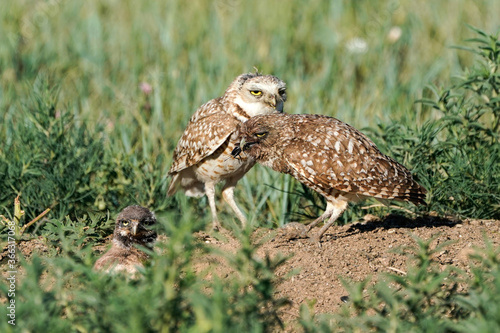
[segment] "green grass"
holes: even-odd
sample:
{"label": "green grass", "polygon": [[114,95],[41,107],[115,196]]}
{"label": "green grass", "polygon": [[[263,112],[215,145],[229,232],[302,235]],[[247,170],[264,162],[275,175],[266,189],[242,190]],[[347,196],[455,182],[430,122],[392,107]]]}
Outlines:
{"label": "green grass", "polygon": [[[28,229],[23,238],[41,234],[58,242],[61,230],[71,230],[79,220],[89,222],[90,216],[113,213],[130,204],[142,204],[164,215],[177,227],[187,223],[188,231],[202,229],[211,222],[207,201],[187,198],[181,192],[172,198],[166,198],[167,174],[175,146],[193,112],[205,101],[221,95],[235,76],[258,68],[261,72],[274,74],[288,83],[288,99],[284,109],[291,113],[316,113],[334,116],[364,131],[387,153],[410,168],[429,190],[429,206],[420,210],[461,217],[500,218],[499,72],[498,17],[500,3],[494,0],[417,2],[405,1],[268,1],[265,5],[249,1],[223,0],[193,4],[182,1],[118,1],[27,0],[2,2],[0,13],[0,213],[10,218],[12,201],[19,193],[27,222],[50,207],[49,220],[61,222],[54,227],[42,221]],[[257,166],[236,186],[236,199],[255,226],[275,227],[294,220],[317,216],[325,206],[322,200],[289,177]],[[91,233],[83,233],[93,242],[111,231],[109,225],[98,219]],[[229,208],[219,200],[218,207],[223,225],[232,227],[236,222]],[[355,205],[342,216],[341,223],[356,220],[368,212]],[[26,264],[36,277],[45,263]],[[192,318],[193,306],[184,314],[188,324]],[[374,208],[371,213],[384,214],[389,208]],[[154,89],[149,93],[140,89],[144,82]],[[93,255],[89,251],[85,256],[87,270]],[[0,226],[1,238],[5,239],[5,227]],[[452,48],[467,46],[470,50]]]}
{"label": "green grass", "polygon": [[[206,202],[190,202],[187,207],[179,207],[176,200],[163,197],[173,150],[190,116],[202,103],[221,94],[234,77],[257,67],[260,71],[277,75],[288,83],[287,113],[318,113],[335,116],[359,128],[371,127],[392,122],[421,125],[440,117],[440,113],[414,102],[419,99],[433,97],[428,85],[444,85],[465,66],[473,65],[472,54],[449,48],[474,35],[465,23],[490,31],[499,29],[495,14],[499,6],[495,1],[416,4],[405,1],[360,1],[353,3],[318,1],[296,1],[285,6],[280,1],[270,1],[265,7],[241,1],[219,1],[191,6],[180,1],[156,2],[137,1],[111,2],[89,1],[85,6],[77,1],[55,1],[44,2],[26,1],[5,3],[0,15],[0,108],[2,116],[0,139],[18,149],[14,131],[21,137],[36,108],[29,107],[34,99],[51,98],[51,105],[45,106],[74,119],[75,127],[86,126],[89,136],[110,153],[99,167],[107,169],[100,174],[89,164],[96,187],[87,200],[94,200],[93,209],[116,211],[134,201],[154,208],[206,211]],[[311,202],[301,203],[298,185],[285,177],[256,167],[237,188],[237,200],[258,225],[281,225],[301,211],[298,207],[308,206]],[[9,189],[0,199],[5,212],[14,194],[22,193],[30,218],[47,207],[31,205],[26,182],[0,185]],[[54,206],[60,218],[72,210],[57,198],[43,201],[46,206]],[[51,90],[57,90],[57,95],[41,96],[35,86],[44,84]],[[367,43],[363,53],[350,48],[355,37]],[[154,90],[148,95],[139,88],[142,82],[150,84]],[[3,162],[8,163],[17,159],[3,151]],[[391,30],[400,29],[400,38],[391,40]],[[220,205],[226,219],[231,219],[227,207]],[[265,187],[256,186],[258,179],[265,179]],[[394,156],[393,147],[388,146],[384,151]],[[355,219],[357,214],[345,216],[344,221]],[[272,187],[279,188],[289,194],[276,192]],[[208,223],[208,213],[201,216]],[[81,210],[91,209],[87,203]],[[117,175],[111,175],[115,166]]]}
{"label": "green grass", "polygon": [[[68,219],[61,221],[53,219],[46,222],[43,234],[50,253],[42,257],[35,253],[28,263],[21,255],[17,268],[15,294],[16,326],[10,326],[5,319],[0,322],[0,329],[4,332],[26,331],[47,332],[61,331],[70,332],[217,332],[236,330],[248,332],[264,332],[281,327],[282,323],[278,316],[283,306],[288,304],[287,300],[275,296],[275,287],[279,280],[273,272],[284,262],[285,258],[264,256],[261,260],[256,254],[259,245],[251,241],[252,228],[243,229],[236,235],[241,241],[241,248],[234,254],[221,252],[207,247],[203,241],[193,237],[193,232],[200,227],[192,215],[177,216],[168,213],[158,215],[160,233],[170,236],[168,241],[156,244],[157,253],[152,253],[152,262],[147,266],[141,279],[132,280],[123,275],[111,276],[93,271],[92,267],[96,259],[93,250],[97,240],[110,233],[114,223],[105,215],[88,215],[76,220]],[[216,260],[203,270],[195,267],[197,263],[213,260],[209,256],[215,256],[228,263],[228,275],[217,277]],[[1,295],[7,295],[10,285],[2,278],[0,289]]]}

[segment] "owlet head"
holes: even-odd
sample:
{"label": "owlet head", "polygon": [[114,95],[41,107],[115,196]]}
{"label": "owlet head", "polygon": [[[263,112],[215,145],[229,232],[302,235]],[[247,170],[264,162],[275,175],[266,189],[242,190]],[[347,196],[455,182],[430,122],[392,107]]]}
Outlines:
{"label": "owlet head", "polygon": [[146,208],[136,205],[126,207],[117,217],[113,240],[125,247],[129,247],[135,244],[145,246],[152,248],[157,237],[156,231],[151,229],[156,223],[156,218],[153,212]]}
{"label": "owlet head", "polygon": [[275,76],[271,75],[262,75],[258,73],[249,73],[238,76],[228,88],[227,93],[231,92],[236,93],[234,102],[251,117],[278,112],[283,112],[286,99],[286,84]]}

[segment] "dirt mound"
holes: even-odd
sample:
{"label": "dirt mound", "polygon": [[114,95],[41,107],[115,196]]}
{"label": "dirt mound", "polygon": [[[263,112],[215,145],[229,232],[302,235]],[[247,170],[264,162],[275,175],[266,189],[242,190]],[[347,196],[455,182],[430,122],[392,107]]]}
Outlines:
{"label": "dirt mound", "polygon": [[[404,275],[408,267],[408,258],[394,250],[407,246],[415,245],[415,237],[427,240],[433,238],[432,246],[436,246],[447,242],[451,243],[436,254],[435,260],[444,267],[451,265],[469,272],[469,255],[477,248],[483,248],[486,235],[495,246],[500,245],[500,220],[457,220],[434,217],[422,217],[410,219],[394,215],[389,215],[381,219],[367,214],[363,222],[331,227],[322,238],[321,246],[307,238],[303,238],[304,225],[294,223],[278,230],[258,229],[253,233],[254,241],[261,244],[257,252],[262,257],[266,254],[272,256],[281,255],[290,257],[276,272],[277,276],[283,278],[277,289],[278,297],[286,297],[291,301],[291,305],[283,311],[283,320],[287,325],[288,330],[294,331],[293,324],[299,315],[300,306],[314,301],[314,312],[319,313],[334,313],[347,298],[348,294],[341,282],[341,278],[354,281],[360,281],[372,276],[372,284],[377,281],[379,272],[394,272]],[[209,246],[227,253],[236,252],[239,247],[239,242],[230,231],[223,229],[219,232],[196,232],[195,237]],[[203,254],[194,261],[197,272],[209,269],[210,273],[223,278],[230,275],[231,269],[220,255],[213,254]],[[35,252],[43,256],[49,254],[49,249],[44,243],[42,236],[28,241],[22,241],[17,245],[20,251],[27,259]],[[95,246],[94,250],[99,253],[103,252],[107,249],[111,236],[103,243]],[[168,237],[160,236],[159,241],[168,241]],[[2,252],[0,260],[5,257],[6,251]]]}
{"label": "dirt mound", "polygon": [[[291,323],[298,317],[300,305],[315,300],[315,313],[331,313],[336,311],[348,295],[339,277],[354,281],[360,281],[372,276],[372,283],[376,283],[378,272],[394,272],[406,274],[408,258],[394,250],[407,246],[415,245],[415,238],[428,239],[434,237],[433,246],[452,241],[443,250],[436,255],[436,259],[442,266],[452,265],[468,271],[468,256],[474,249],[483,247],[485,234],[497,246],[500,242],[500,221],[488,220],[467,220],[461,221],[432,217],[422,217],[410,219],[394,215],[389,215],[382,219],[367,214],[364,222],[330,228],[323,237],[321,247],[306,238],[300,238],[302,234],[301,226],[295,224],[281,230],[258,229],[255,234],[257,239],[268,238],[257,252],[261,255],[267,253],[272,256],[280,254],[292,257],[275,272],[282,278],[294,272],[291,277],[286,278],[278,287],[278,294],[291,300],[291,306],[284,312],[283,321]],[[206,243],[225,251],[236,251],[239,242],[226,231],[222,231],[222,237],[215,238],[204,232],[197,233],[197,237]],[[216,265],[215,273],[220,276],[226,276],[230,270],[222,261],[212,258],[221,265]],[[203,269],[213,261],[204,260],[199,265]]]}

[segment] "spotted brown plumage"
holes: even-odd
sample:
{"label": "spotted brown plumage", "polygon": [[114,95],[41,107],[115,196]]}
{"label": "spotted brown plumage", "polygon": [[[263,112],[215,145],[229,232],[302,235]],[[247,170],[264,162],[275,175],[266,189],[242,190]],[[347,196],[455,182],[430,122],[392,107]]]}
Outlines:
{"label": "spotted brown plumage", "polygon": [[425,204],[426,189],[416,182],[408,169],[390,157],[382,154],[372,141],[357,129],[335,118],[319,115],[296,115],[280,114],[254,117],[240,126],[241,142],[233,151],[233,156],[252,158],[258,162],[279,172],[289,174],[310,188],[324,196],[327,201],[326,211],[317,219],[310,224],[309,229],[328,218],[324,226],[315,237],[318,241],[323,234],[345,210],[349,201],[356,201],[369,197],[373,197],[382,200],[395,200],[411,202],[415,204]]}
{"label": "spotted brown plumage", "polygon": [[173,178],[168,189],[167,195],[171,196],[180,188],[184,190],[186,195],[196,197],[207,195],[212,215],[214,229],[220,228],[215,205],[215,185],[221,181],[225,182],[222,192],[224,198],[241,222],[245,224],[246,218],[235,203],[233,192],[236,184],[255,163],[252,159],[244,158],[237,160],[231,158],[231,152],[234,148],[238,136],[237,129],[239,124],[257,115],[283,112],[283,105],[286,100],[285,83],[273,75],[262,75],[258,73],[250,73],[238,76],[229,86],[223,96],[212,100],[202,105],[191,118],[174,152],[172,165],[168,174]]}

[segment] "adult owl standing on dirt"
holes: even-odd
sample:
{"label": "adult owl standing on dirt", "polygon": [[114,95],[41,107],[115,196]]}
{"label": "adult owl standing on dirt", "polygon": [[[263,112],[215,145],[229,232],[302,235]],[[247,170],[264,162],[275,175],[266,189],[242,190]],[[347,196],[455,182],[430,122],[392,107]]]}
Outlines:
{"label": "adult owl standing on dirt", "polygon": [[349,201],[357,201],[369,197],[380,199],[405,201],[425,205],[426,189],[416,182],[408,169],[391,158],[381,153],[371,140],[353,127],[335,118],[318,115],[296,115],[282,114],[255,117],[241,125],[240,132],[242,137],[240,145],[233,150],[233,157],[246,155],[277,171],[291,175],[302,183],[325,197],[327,204],[325,212],[308,226],[307,231],[324,220],[329,219],[314,238],[318,242],[324,233],[346,209]]}
{"label": "adult owl standing on dirt", "polygon": [[94,266],[95,270],[102,271],[109,273],[125,272],[133,276],[138,272],[138,268],[144,267],[144,263],[149,259],[149,255],[136,246],[143,246],[152,249],[157,237],[157,232],[151,229],[156,223],[156,218],[153,212],[146,208],[136,205],[126,207],[117,217],[112,242],[112,247],[100,258],[96,262]]}
{"label": "adult owl standing on dirt", "polygon": [[187,127],[178,143],[173,155],[173,162],[168,174],[173,178],[166,194],[171,197],[180,186],[188,196],[199,197],[207,195],[212,215],[213,229],[218,230],[220,225],[217,215],[215,201],[215,184],[225,180],[222,190],[223,197],[232,209],[244,226],[247,220],[236,204],[233,192],[236,184],[255,163],[253,159],[245,157],[237,160],[230,157],[239,136],[236,130],[240,124],[255,116],[283,112],[284,103],[286,99],[286,86],[284,82],[272,75],[262,75],[258,73],[249,73],[238,76],[229,86],[222,97],[213,99],[199,107],[188,123]]}

